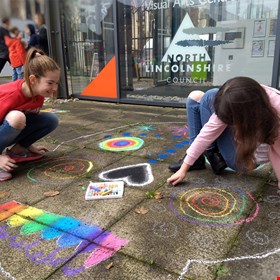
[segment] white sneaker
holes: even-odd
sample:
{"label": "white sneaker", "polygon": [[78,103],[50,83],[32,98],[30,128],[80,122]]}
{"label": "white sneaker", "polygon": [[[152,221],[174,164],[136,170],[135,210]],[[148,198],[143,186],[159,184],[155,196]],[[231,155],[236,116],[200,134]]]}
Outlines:
{"label": "white sneaker", "polygon": [[4,169],[0,169],[0,182],[8,180],[12,178],[11,172],[10,174],[9,172],[2,170]]}

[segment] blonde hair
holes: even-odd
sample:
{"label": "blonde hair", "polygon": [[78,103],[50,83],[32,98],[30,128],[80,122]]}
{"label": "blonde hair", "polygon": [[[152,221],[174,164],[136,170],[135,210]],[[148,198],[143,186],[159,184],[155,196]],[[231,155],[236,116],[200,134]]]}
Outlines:
{"label": "blonde hair", "polygon": [[50,57],[46,55],[43,51],[36,48],[30,48],[27,53],[26,57],[26,61],[24,67],[24,78],[27,85],[30,91],[32,96],[34,96],[32,89],[32,87],[29,79],[30,75],[34,75],[37,78],[45,77],[47,72],[61,71],[60,70],[60,68],[58,64]]}

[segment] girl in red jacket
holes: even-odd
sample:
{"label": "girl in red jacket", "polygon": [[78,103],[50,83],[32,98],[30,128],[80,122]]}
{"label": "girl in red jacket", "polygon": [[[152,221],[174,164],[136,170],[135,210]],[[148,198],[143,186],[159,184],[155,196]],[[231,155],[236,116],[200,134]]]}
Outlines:
{"label": "girl in red jacket", "polygon": [[13,66],[12,75],[12,80],[14,81],[18,79],[22,79],[23,77],[23,67],[25,63],[26,55],[25,47],[24,46],[19,35],[19,30],[17,27],[13,27],[10,29],[10,33],[11,37],[5,36],[4,39],[9,51],[9,57],[12,68]]}
{"label": "girl in red jacket", "polygon": [[0,85],[0,178],[0,182],[12,178],[11,171],[17,167],[16,163],[26,161],[36,160],[42,157],[47,150],[45,146],[34,146],[35,142],[51,132],[58,126],[58,119],[56,115],[51,113],[44,113],[39,111],[43,105],[45,97],[52,97],[56,94],[60,77],[60,68],[54,60],[48,56],[42,51],[32,47],[27,53],[24,74],[24,79],[20,79],[9,83]]}

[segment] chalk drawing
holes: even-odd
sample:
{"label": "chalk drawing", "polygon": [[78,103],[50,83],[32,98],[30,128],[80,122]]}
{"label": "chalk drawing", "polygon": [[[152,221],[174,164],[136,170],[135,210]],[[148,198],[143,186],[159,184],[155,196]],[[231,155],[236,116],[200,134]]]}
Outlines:
{"label": "chalk drawing", "polygon": [[177,235],[178,229],[177,231],[177,227],[175,224],[168,222],[156,222],[153,227],[153,230],[154,234],[160,237],[166,238],[170,237],[174,237]]}
{"label": "chalk drawing", "polygon": [[280,196],[278,195],[271,195],[264,197],[264,201],[269,203],[276,204],[280,203]]}
{"label": "chalk drawing", "polygon": [[125,166],[113,169],[103,172],[99,174],[99,178],[106,181],[108,180],[111,181],[124,181],[127,185],[132,186],[137,186],[141,187],[146,185],[149,184],[154,181],[154,179],[150,165],[146,163],[142,163],[140,164]]}
{"label": "chalk drawing", "polygon": [[40,112],[48,112],[57,114],[58,113],[66,113],[71,111],[67,110],[64,110],[56,108],[44,108],[46,109],[41,109]]}
{"label": "chalk drawing", "polygon": [[[135,133],[141,132],[139,136],[143,137],[148,136],[161,137],[165,133],[170,133],[169,127],[172,126],[173,131],[177,129],[177,132],[182,135],[177,135],[184,139],[179,143],[172,144],[172,147],[166,149],[167,156],[173,155],[179,150],[184,148],[186,149],[189,144],[188,136],[184,135],[186,131],[185,122],[152,122],[144,124],[142,123],[137,123],[121,126],[106,130],[86,135],[83,135],[63,142],[54,148],[53,151],[55,151],[65,144],[75,141],[82,140],[96,136],[101,134],[105,134],[111,132],[123,130],[128,128]],[[162,159],[158,159],[157,155],[153,155],[152,154],[153,158],[148,158],[147,163],[155,164],[162,161]],[[105,149],[109,149],[113,151],[117,152],[117,147],[111,148],[104,146]],[[131,135],[133,134],[126,130],[125,135]],[[120,141],[119,145],[123,144],[125,149],[125,143]],[[111,138],[106,140],[113,140],[111,136],[105,138]],[[111,142],[102,141],[105,142],[101,146],[105,144]],[[179,157],[183,156],[181,150]],[[160,133],[154,134],[155,130]],[[136,137],[134,138],[141,139]],[[185,151],[182,152],[185,153]]]}
{"label": "chalk drawing", "polygon": [[189,138],[189,130],[187,126],[186,125],[182,127],[172,126],[169,128],[172,134],[174,135],[185,136],[187,138]]}
{"label": "chalk drawing", "polygon": [[268,215],[268,217],[272,220],[280,220],[280,213],[276,212],[270,212]]}
{"label": "chalk drawing", "polygon": [[[176,216],[191,223],[209,226],[226,226],[239,225],[243,223],[251,222],[257,215],[259,211],[259,206],[250,193],[243,193],[240,189],[229,186],[221,185],[200,185],[202,186],[195,185],[176,191],[170,200],[170,207]],[[255,209],[253,213],[249,218],[247,214],[252,205],[253,204]]]}
{"label": "chalk drawing", "polygon": [[[184,154],[186,152],[181,149],[187,149],[189,144],[188,129],[185,122],[150,122],[145,124],[141,123],[135,123],[127,125],[117,127],[109,129],[86,135],[84,135],[65,141],[61,143],[52,150],[55,151],[65,144],[68,143],[79,140],[83,140],[87,138],[90,138],[95,136],[104,134],[109,132],[120,131],[128,128],[135,132],[139,131],[142,132],[139,136],[154,136],[158,137],[163,135],[163,133],[170,133],[174,136],[182,137],[184,139],[179,143],[175,143],[170,147],[166,149],[165,153],[169,156],[173,155],[179,152],[180,159]],[[149,160],[148,158],[147,163],[156,164],[163,161],[161,158],[159,160],[158,155],[149,155]],[[264,164],[259,166],[256,170],[261,171],[266,165]],[[128,130],[125,135],[133,136]],[[227,167],[226,171],[236,172],[231,169]],[[161,133],[154,134],[155,130]],[[159,154],[163,154],[160,151]]]}
{"label": "chalk drawing", "polygon": [[159,213],[167,212],[166,211],[166,209],[164,205],[157,203],[152,204],[149,208],[153,211]]}
{"label": "chalk drawing", "polygon": [[187,261],[179,277],[178,276],[178,280],[183,280],[185,279],[184,276],[188,271],[192,263],[193,264],[212,265],[221,264],[219,263],[234,262],[244,260],[250,260],[250,259],[254,260],[263,259],[268,257],[272,255],[280,253],[280,248],[277,248],[270,251],[269,251],[258,253],[254,255],[241,256],[239,257],[228,258],[220,260],[213,260],[197,259],[193,259],[187,260]]}
{"label": "chalk drawing", "polygon": [[136,150],[140,148],[144,143],[144,142],[141,138],[133,137],[120,137],[116,138],[108,139],[98,144],[101,149],[116,152],[125,151]]}
{"label": "chalk drawing", "polygon": [[147,132],[154,131],[156,130],[156,126],[155,126],[151,124],[142,124],[144,125],[139,125],[134,128],[133,131],[140,132]]}
{"label": "chalk drawing", "polygon": [[[84,135],[71,139],[64,141],[55,147],[53,150],[54,151],[58,150],[59,148],[65,144],[75,141],[88,138],[93,138],[91,137],[106,133],[111,132],[117,131],[128,128],[128,127],[133,130],[137,129],[137,127],[140,127],[144,125],[140,123],[133,123],[135,124],[123,125],[125,126],[120,126],[105,130],[97,132],[90,134]],[[184,122],[150,122],[149,124],[145,124],[146,127],[149,127],[149,125],[151,129],[145,130],[148,132],[152,132],[154,131],[153,127],[154,128],[159,130],[158,126],[161,125],[181,125],[186,123]]]}
{"label": "chalk drawing", "polygon": [[[16,250],[20,249],[24,251],[27,258],[35,264],[43,264],[50,265],[57,267],[76,256],[86,257],[81,267],[77,268],[69,268],[69,263],[61,269],[65,275],[70,276],[77,274],[84,270],[100,263],[110,257],[125,245],[128,241],[118,237],[113,233],[105,230],[95,225],[86,224],[77,219],[67,216],[56,215],[37,208],[25,205],[25,209],[21,210],[17,207],[22,205],[16,201],[12,201],[4,204],[0,204],[0,213],[6,213],[2,216],[2,220],[6,220],[6,225],[0,227],[0,240],[8,240],[10,246]],[[29,244],[22,241],[17,241],[19,236],[9,233],[9,227],[21,227],[20,232],[21,236],[31,235],[36,233],[37,240]],[[44,240],[56,240],[57,249],[45,256],[44,245]],[[73,248],[73,252],[69,254],[65,257],[59,258],[59,255],[63,255],[63,250],[69,248]],[[41,251],[34,253],[33,248],[37,246]],[[38,234],[41,233],[38,239]],[[48,250],[48,245],[45,249]]]}
{"label": "chalk drawing", "polygon": [[65,184],[72,180],[76,178],[84,177],[93,167],[92,162],[86,159],[77,157],[60,157],[60,158],[48,160],[48,161],[34,167],[29,170],[27,174],[27,178],[33,182],[44,184]]}
{"label": "chalk drawing", "polygon": [[251,242],[258,245],[265,245],[269,244],[269,237],[265,234],[264,233],[250,230],[246,232],[246,236],[250,241]]}
{"label": "chalk drawing", "polygon": [[4,275],[5,277],[13,280],[16,280],[16,278],[12,276],[9,272],[5,271],[5,270],[2,266],[1,261],[0,264],[0,274]]}

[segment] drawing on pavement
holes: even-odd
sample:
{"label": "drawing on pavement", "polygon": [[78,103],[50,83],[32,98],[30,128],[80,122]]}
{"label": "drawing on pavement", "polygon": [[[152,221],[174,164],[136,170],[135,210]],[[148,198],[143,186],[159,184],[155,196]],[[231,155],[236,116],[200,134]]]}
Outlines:
{"label": "drawing on pavement", "polygon": [[[2,221],[0,225],[0,241],[6,241],[13,250],[22,250],[25,254],[26,258],[30,260],[36,265],[42,264],[58,267],[70,260],[70,262],[63,266],[62,271],[66,276],[72,276],[81,272],[86,269],[96,265],[109,258],[129,242],[113,233],[103,229],[96,225],[92,225],[84,223],[77,219],[67,216],[58,215],[14,201],[0,205],[0,221]],[[82,259],[82,265],[78,267],[71,267],[74,258]],[[21,228],[15,236],[13,228]],[[30,235],[34,236],[34,240],[30,241]]]}
{"label": "drawing on pavement", "polygon": [[80,157],[73,157],[67,156],[69,157],[63,157],[50,159],[40,164],[36,165],[28,171],[27,175],[28,179],[34,182],[44,184],[65,184],[74,179],[85,176],[93,168],[93,164],[90,160]]}
{"label": "drawing on pavement", "polygon": [[[173,195],[170,201],[170,207],[171,209],[177,217],[191,223],[206,226],[229,226],[238,225],[252,221],[258,214],[259,210],[259,205],[250,193],[244,193],[241,189],[223,184],[219,185],[209,185],[196,185],[181,189],[173,193]],[[251,216],[247,217],[249,210],[253,208],[254,209]]]}

